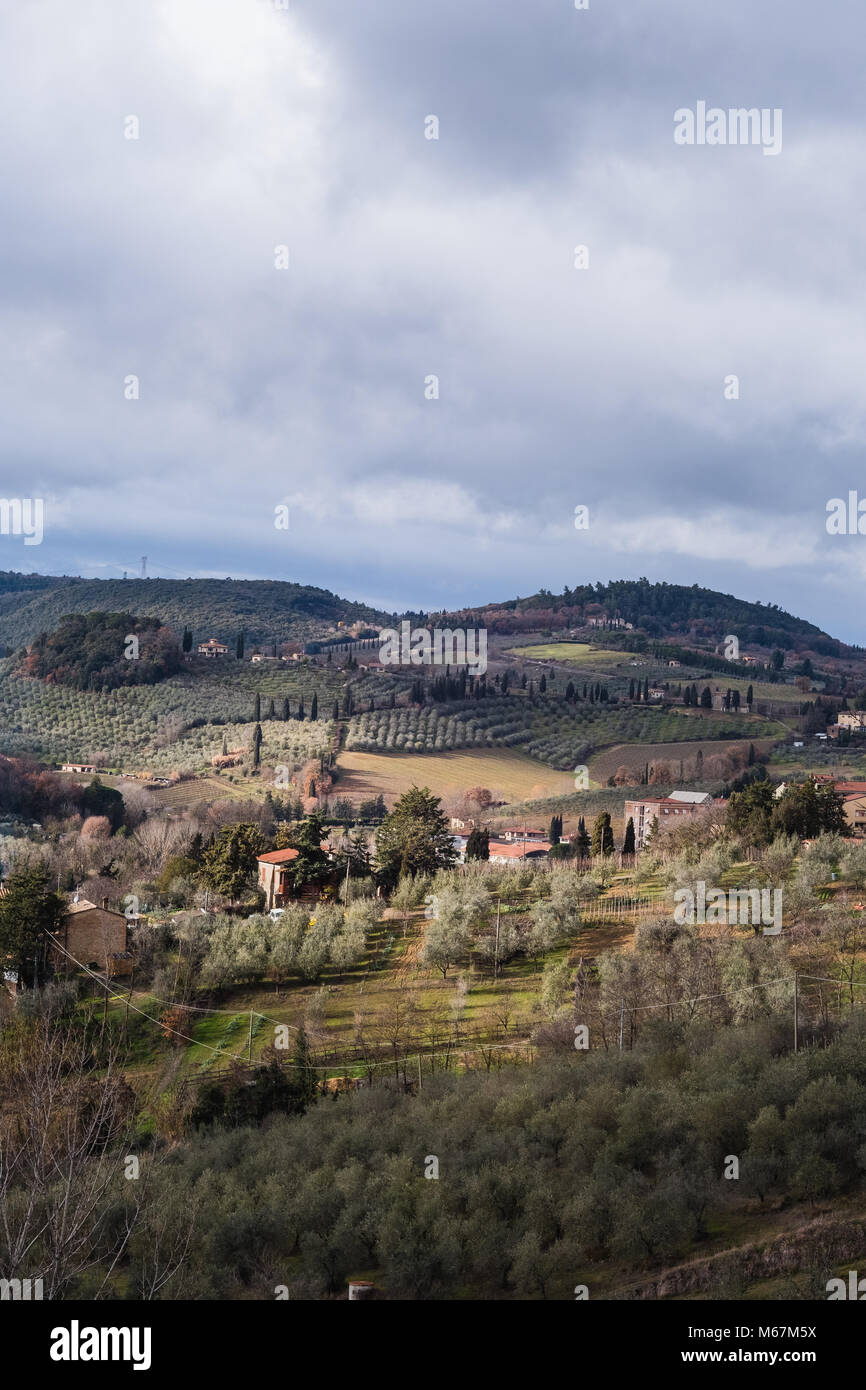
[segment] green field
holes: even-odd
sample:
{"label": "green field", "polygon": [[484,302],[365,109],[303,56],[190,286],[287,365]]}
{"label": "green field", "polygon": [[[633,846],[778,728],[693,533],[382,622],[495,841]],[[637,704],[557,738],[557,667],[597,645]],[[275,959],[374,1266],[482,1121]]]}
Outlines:
{"label": "green field", "polygon": [[594,647],[590,644],[581,642],[559,642],[509,649],[508,654],[517,657],[546,661],[566,661],[581,666],[592,668],[600,664],[604,665],[624,663],[628,658],[628,654],[618,651]]}

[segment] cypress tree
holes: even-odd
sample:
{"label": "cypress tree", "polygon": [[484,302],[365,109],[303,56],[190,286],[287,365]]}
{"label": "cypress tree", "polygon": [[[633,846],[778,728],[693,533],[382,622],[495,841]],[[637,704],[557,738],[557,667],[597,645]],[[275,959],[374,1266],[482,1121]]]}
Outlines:
{"label": "cypress tree", "polygon": [[312,698],[310,716],[311,721],[316,721],[318,717],[318,703],[317,694],[315,691]]}
{"label": "cypress tree", "polygon": [[635,831],[633,818],[629,816],[625,831],[622,849],[622,854],[634,854],[635,850]]}

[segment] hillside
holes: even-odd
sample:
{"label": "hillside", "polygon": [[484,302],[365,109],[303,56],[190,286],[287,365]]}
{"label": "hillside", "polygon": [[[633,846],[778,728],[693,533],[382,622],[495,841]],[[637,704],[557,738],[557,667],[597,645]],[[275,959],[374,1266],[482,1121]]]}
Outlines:
{"label": "hillside", "polygon": [[[157,617],[177,631],[190,626],[197,641],[210,636],[231,644],[242,629],[249,643],[311,639],[357,621],[388,626],[396,617],[341,597],[325,589],[279,580],[192,579],[86,579],[0,571],[0,643],[14,649],[55,628],[66,614],[106,610]],[[709,650],[733,632],[743,645],[814,653],[828,657],[845,657],[856,652],[808,621],[787,613],[776,605],[751,602],[697,585],[685,586],[638,579],[566,586],[559,596],[544,588],[534,595],[465,608],[441,615],[413,614],[415,621],[486,626],[491,634],[555,631],[618,619],[655,641],[665,640]],[[616,646],[635,639],[622,628],[614,628]]]}
{"label": "hillside", "polygon": [[566,587],[559,596],[544,588],[532,596],[462,610],[447,617],[486,626],[490,632],[504,634],[581,627],[593,620],[600,626],[618,619],[651,638],[711,649],[730,633],[737,634],[741,645],[814,652],[822,656],[845,656],[851,649],[808,621],[793,616],[775,605],[748,601],[697,585],[685,586],[638,579]]}
{"label": "hillside", "polygon": [[196,642],[214,637],[231,645],[242,630],[249,645],[269,641],[308,640],[334,628],[339,621],[346,625],[360,621],[382,626],[391,616],[316,587],[275,580],[191,579],[88,579],[0,573],[0,643],[15,650],[44,632],[54,632],[67,614],[100,611],[122,611],[157,618],[180,634],[185,626],[192,629]]}

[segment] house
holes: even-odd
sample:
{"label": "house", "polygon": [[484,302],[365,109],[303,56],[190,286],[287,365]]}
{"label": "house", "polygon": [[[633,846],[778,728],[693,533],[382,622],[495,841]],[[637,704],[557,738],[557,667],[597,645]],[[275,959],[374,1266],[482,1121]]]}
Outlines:
{"label": "house", "polygon": [[[289,867],[294,859],[298,857],[298,850],[293,847],[269,852],[259,856],[257,860],[258,869],[257,876],[258,885],[265,894],[265,912],[275,907],[281,907],[296,897],[318,897],[318,891],[314,884],[307,885],[298,896],[293,893]],[[321,842],[322,851],[329,852],[329,846],[327,842]]]}
{"label": "house", "polygon": [[866,789],[857,792],[849,793],[844,796],[843,809],[846,821],[850,830],[854,835],[863,836],[866,832]]}
{"label": "house", "polygon": [[64,763],[61,768],[62,772],[94,774],[98,771],[95,765],[86,764]]}
{"label": "house", "polygon": [[501,831],[499,837],[508,843],[513,843],[526,841],[528,843],[540,843],[546,841],[546,833],[540,829],[531,829],[520,827],[510,827]]}
{"label": "house", "polygon": [[663,700],[666,696],[666,691],[661,687],[648,687],[647,698],[653,700]]}
{"label": "house", "polygon": [[681,666],[681,662],[676,659],[670,659],[667,664],[671,668],[678,668]]}
{"label": "house", "polygon": [[750,665],[758,665],[758,660],[754,655],[743,654],[740,658],[741,664]]}
{"label": "house", "polygon": [[254,653],[250,659],[251,663],[256,664],[267,662],[276,662],[280,660],[280,658],[274,655],[261,653]]}
{"label": "house", "polygon": [[206,657],[215,658],[227,655],[228,651],[228,646],[217,641],[216,639],[211,638],[204,642],[199,644],[197,648],[197,653]]}
{"label": "house", "polygon": [[702,806],[709,805],[712,799],[709,793],[682,791],[676,790],[665,798],[646,798],[642,800],[626,800],[624,804],[624,818],[626,825],[630,817],[634,823],[636,849],[644,848],[653,823],[664,818],[694,815]]}
{"label": "house", "polygon": [[475,820],[471,818],[465,820],[455,816],[451,816],[450,825],[452,830],[461,831],[467,829],[471,829],[475,827]]}
{"label": "house", "polygon": [[866,730],[866,711],[839,711],[837,715],[837,722],[835,726],[836,730],[843,729],[854,730],[859,731]]}
{"label": "house", "polygon": [[75,962],[91,970],[114,977],[131,975],[132,970],[132,957],[128,947],[128,920],[124,914],[108,908],[108,899],[103,897],[101,907],[77,895],[66,911],[59,929],[52,934],[57,944],[51,953],[55,970],[59,972],[75,968]]}

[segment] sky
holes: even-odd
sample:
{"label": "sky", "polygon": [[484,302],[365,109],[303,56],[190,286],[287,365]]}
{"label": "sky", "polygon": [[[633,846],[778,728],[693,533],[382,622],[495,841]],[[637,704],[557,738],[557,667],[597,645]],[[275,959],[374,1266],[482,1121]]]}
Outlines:
{"label": "sky", "polygon": [[[827,503],[866,490],[866,333],[863,234],[866,188],[863,0],[725,0],[592,0],[579,11],[572,0],[294,0],[31,0],[0,10],[0,154],[5,202],[0,228],[0,496],[45,499],[42,545],[0,533],[0,568],[118,578],[146,561],[149,575],[294,579],[390,610],[451,608],[625,576],[698,584],[778,605],[861,644],[866,534],[827,534]],[[775,111],[777,143],[677,143],[675,112]],[[575,528],[575,507],[587,507],[587,527]]]}

